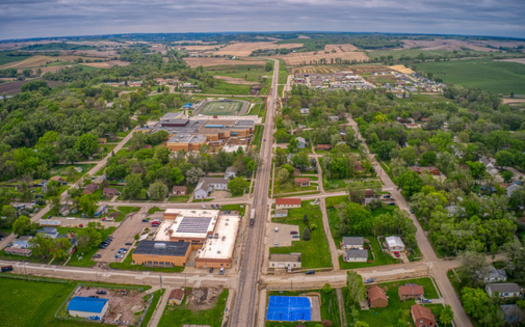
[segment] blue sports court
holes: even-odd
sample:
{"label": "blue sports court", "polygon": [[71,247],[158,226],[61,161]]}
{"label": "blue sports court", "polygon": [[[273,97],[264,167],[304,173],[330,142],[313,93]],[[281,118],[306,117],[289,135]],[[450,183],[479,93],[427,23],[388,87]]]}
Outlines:
{"label": "blue sports court", "polygon": [[268,306],[266,319],[273,321],[311,321],[311,306],[310,299],[306,297],[280,296],[270,296]]}

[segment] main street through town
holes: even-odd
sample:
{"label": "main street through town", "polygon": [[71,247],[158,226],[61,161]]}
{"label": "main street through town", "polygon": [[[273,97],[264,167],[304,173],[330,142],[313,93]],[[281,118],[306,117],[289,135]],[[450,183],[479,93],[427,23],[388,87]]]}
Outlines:
{"label": "main street through town", "polygon": [[[271,90],[266,103],[267,113],[261,143],[260,155],[262,162],[257,169],[253,197],[231,198],[203,203],[168,203],[113,201],[100,202],[112,205],[140,206],[144,212],[146,208],[155,206],[161,208],[198,208],[203,205],[220,204],[245,204],[247,216],[251,208],[255,209],[255,224],[242,233],[239,242],[241,249],[237,251],[237,256],[241,256],[239,266],[224,275],[209,274],[204,270],[192,270],[181,273],[161,273],[92,268],[81,268],[21,262],[14,263],[0,260],[1,265],[14,265],[14,273],[68,279],[144,285],[159,287],[162,279],[162,287],[223,287],[231,289],[228,310],[224,318],[228,326],[264,326],[266,291],[295,289],[304,290],[321,288],[324,284],[329,283],[335,288],[344,287],[346,282],[346,271],[340,270],[338,262],[337,247],[330,232],[324,199],[334,196],[347,195],[346,191],[328,192],[322,188],[322,175],[318,176],[320,183],[320,194],[300,195],[294,196],[303,200],[312,200],[319,199],[323,215],[323,223],[330,247],[333,267],[331,271],[318,272],[314,275],[296,274],[280,274],[270,275],[261,273],[261,267],[265,259],[265,246],[264,241],[266,224],[269,220],[270,207],[273,202],[269,197],[271,174],[274,115],[279,98],[277,93],[279,62],[275,60]],[[348,122],[356,130],[358,138],[362,141],[377,173],[384,185],[382,190],[390,192],[398,207],[409,213],[417,228],[416,237],[422,257],[419,261],[400,264],[354,269],[365,279],[374,278],[376,283],[401,279],[428,276],[433,277],[444,302],[451,305],[454,312],[455,326],[466,327],[473,326],[462,307],[459,299],[447,276],[447,272],[462,265],[459,260],[446,261],[437,257],[425,233],[414,215],[410,211],[406,201],[388,175],[369,152],[354,120],[348,116]],[[92,176],[106,164],[109,154],[88,172]],[[49,209],[47,206],[32,218],[36,222],[47,214]],[[132,136],[132,131],[118,145],[115,152],[126,144]],[[15,237],[11,234],[0,246],[4,247]],[[61,199],[66,197],[65,191]],[[73,187],[80,185],[79,181]]]}

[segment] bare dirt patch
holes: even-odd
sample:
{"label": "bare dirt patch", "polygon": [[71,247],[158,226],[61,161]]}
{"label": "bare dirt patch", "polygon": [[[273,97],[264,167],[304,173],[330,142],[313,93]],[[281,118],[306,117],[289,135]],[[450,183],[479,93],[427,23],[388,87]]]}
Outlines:
{"label": "bare dirt patch", "polygon": [[113,60],[109,61],[103,62],[83,63],[83,65],[92,67],[101,68],[110,68],[116,66],[127,66],[131,63],[130,62],[117,60]]}
{"label": "bare dirt patch", "polygon": [[512,59],[507,59],[495,60],[497,61],[501,61],[514,62],[518,63],[525,64],[525,58],[510,58]]}
{"label": "bare dirt patch", "polygon": [[[9,83],[0,84],[0,94],[7,93],[5,94],[11,95],[15,95],[20,93],[22,85],[23,85],[28,82],[33,81],[31,80],[26,80],[24,81],[17,81]],[[58,85],[62,85],[66,83],[55,81],[47,81],[49,87],[53,88],[54,87]]]}
{"label": "bare dirt patch", "polygon": [[422,50],[447,50],[451,51],[458,50],[462,50],[466,48],[471,50],[487,52],[496,51],[495,49],[491,49],[487,47],[482,43],[477,43],[468,41],[464,41],[452,39],[445,39],[423,40],[418,40],[405,39],[403,42],[403,48],[406,49],[419,48]]}
{"label": "bare dirt patch", "polygon": [[390,69],[406,74],[411,74],[415,72],[411,69],[406,67],[407,66],[401,65],[394,65],[389,67],[392,68]]}
{"label": "bare dirt patch", "polygon": [[236,78],[225,76],[213,76],[214,78],[223,80],[230,84],[249,85],[253,85],[258,84],[258,83],[245,80],[241,78]]}
{"label": "bare dirt patch", "polygon": [[188,294],[187,298],[188,308],[194,311],[207,310],[214,308],[216,303],[219,296],[223,290],[218,288],[195,288],[190,291],[192,292]]}
{"label": "bare dirt patch", "polygon": [[225,55],[236,56],[241,57],[248,56],[254,51],[260,49],[266,49],[270,50],[274,49],[293,48],[298,48],[304,45],[299,43],[285,44],[278,44],[271,42],[241,42],[239,43],[233,43],[216,51],[214,54],[219,55]]}
{"label": "bare dirt patch", "polygon": [[525,103],[525,99],[513,98],[502,98],[503,104],[512,104],[521,103]]}
{"label": "bare dirt patch", "polygon": [[85,61],[94,59],[89,57],[75,56],[69,55],[54,57],[56,56],[47,56],[37,55],[24,60],[10,63],[0,66],[0,69],[13,68],[19,69],[34,68],[45,65],[49,63],[60,61],[73,61],[79,58]]}
{"label": "bare dirt patch", "polygon": [[324,51],[291,53],[283,56],[277,56],[277,58],[284,60],[287,65],[295,66],[300,65],[309,65],[319,63],[323,60],[325,60],[328,65],[337,59],[340,59],[344,61],[354,61],[359,62],[368,61],[368,57],[364,52],[350,50],[356,47],[349,45],[326,45]]}
{"label": "bare dirt patch", "polygon": [[228,65],[234,66],[235,65],[256,65],[258,64],[263,65],[267,62],[263,60],[228,60],[227,58],[203,57],[196,57],[194,58],[184,58],[184,60],[190,67],[194,68],[200,66],[207,67],[211,66]]}

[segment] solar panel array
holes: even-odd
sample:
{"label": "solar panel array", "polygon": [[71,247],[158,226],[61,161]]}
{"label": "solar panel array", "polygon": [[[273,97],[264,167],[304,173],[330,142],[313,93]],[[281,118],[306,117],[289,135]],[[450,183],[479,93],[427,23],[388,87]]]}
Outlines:
{"label": "solar panel array", "polygon": [[199,234],[208,232],[208,227],[212,219],[211,217],[183,217],[183,218],[178,227],[176,231],[178,233],[192,233]]}

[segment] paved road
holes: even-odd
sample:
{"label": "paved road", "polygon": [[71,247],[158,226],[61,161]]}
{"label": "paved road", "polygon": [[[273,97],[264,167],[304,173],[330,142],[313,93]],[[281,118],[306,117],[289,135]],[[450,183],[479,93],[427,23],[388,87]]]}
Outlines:
{"label": "paved road", "polygon": [[[273,117],[277,99],[277,85],[279,66],[279,62],[274,59],[274,68],[272,86],[267,102],[267,113],[260,156],[263,160],[257,171],[257,180],[255,185],[253,207],[256,211],[255,227],[248,229],[245,248],[243,254],[240,272],[238,276],[238,281],[237,292],[231,319],[229,323],[230,326],[243,326],[250,327],[256,325],[257,293],[257,285],[261,263],[263,259],[264,248],[263,244],[264,236],[264,231],[267,215],[268,193],[272,161],[271,163],[273,132]],[[259,312],[260,316],[265,312]]]}

